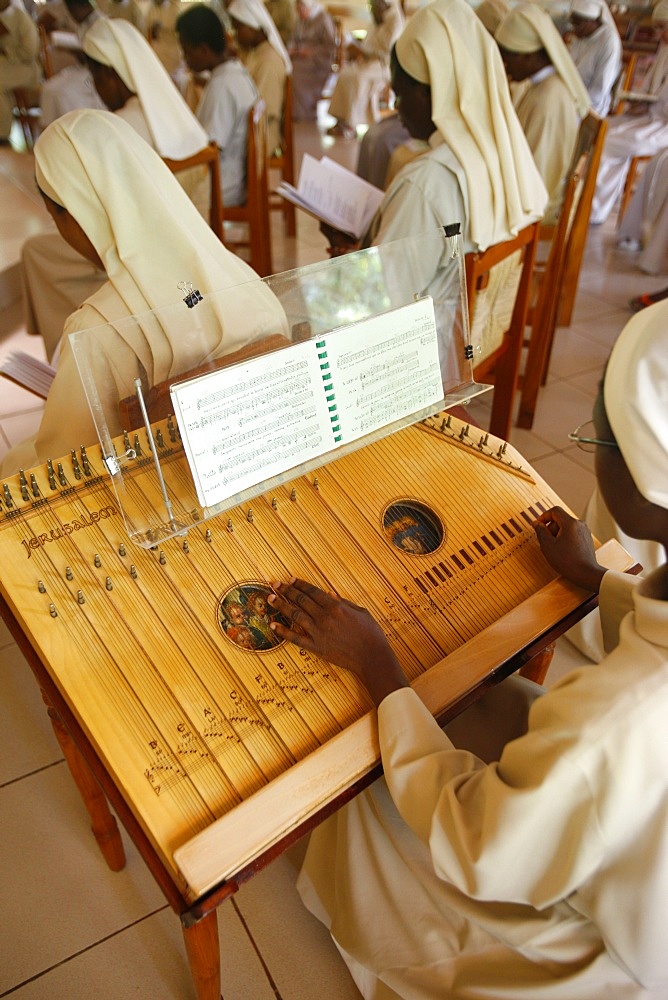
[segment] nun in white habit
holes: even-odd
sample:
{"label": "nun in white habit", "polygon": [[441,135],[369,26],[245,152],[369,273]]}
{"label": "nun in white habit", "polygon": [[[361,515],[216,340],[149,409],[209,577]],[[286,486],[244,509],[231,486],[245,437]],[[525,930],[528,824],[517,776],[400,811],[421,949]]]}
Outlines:
{"label": "nun in white habit", "polygon": [[[377,244],[434,231],[446,224],[460,221],[465,252],[484,249],[508,239],[542,216],[547,195],[514,110],[497,45],[465,0],[436,0],[413,14],[394,47],[392,84],[397,93],[399,115],[413,137],[428,144],[428,150],[401,169],[390,185],[364,243]],[[330,238],[339,239],[339,234],[329,231]]]}
{"label": "nun in white habit", "polygon": [[[538,543],[554,569],[585,590],[599,591],[608,658],[570,673],[547,692],[517,677],[502,683],[442,731],[410,686],[383,632],[366,611],[302,581],[275,584],[270,602],[292,625],[274,624],[275,633],[358,675],[378,708],[378,734],[385,776],[323,823],[312,834],[297,886],[307,907],[328,927],[365,1000],[664,1000],[668,994],[668,854],[667,845],[668,805],[668,570],[665,566],[644,579],[603,570],[596,561],[590,534],[582,524],[557,506],[536,521]],[[629,533],[668,545],[668,304],[658,304],[633,317],[615,344],[594,413],[597,475],[614,514]]]}
{"label": "nun in white habit", "polygon": [[553,221],[557,217],[563,194],[564,183],[574,152],[580,121],[590,108],[590,98],[580,75],[549,14],[535,3],[528,2],[511,9],[497,29],[495,36],[510,78],[516,82],[526,81],[527,85],[519,89],[515,106],[537,166],[548,191],[549,203],[545,213],[546,221]]}
{"label": "nun in white habit", "polygon": [[660,45],[653,64],[643,81],[642,90],[652,98],[649,104],[632,107],[629,111],[611,119],[603,148],[591,210],[591,223],[601,224],[608,218],[622,192],[632,156],[653,156],[668,147],[668,0],[659,0],[652,12],[652,24],[662,28]]}
{"label": "nun in white habit", "polygon": [[[150,45],[137,29],[126,20],[99,18],[86,32],[82,45],[89,62],[96,88],[109,109],[127,121],[143,139],[163,157],[178,160],[190,157],[208,144],[207,134],[188,107]],[[79,255],[55,231],[47,231],[28,238],[22,250],[22,274],[27,332],[43,336],[48,357],[52,358],[67,317],[106,280],[105,275]],[[178,180],[203,216],[209,217],[209,182],[206,167],[196,167],[178,174]]]}
{"label": "nun in white habit", "polygon": [[[73,332],[107,324],[96,361],[95,383],[112,385],[119,399],[131,394],[138,375],[150,387],[195,366],[238,349],[266,334],[285,334],[285,316],[277,300],[248,265],[225,248],[208,227],[162,160],[127,123],[109,112],[83,110],[63,115],[44,132],[34,148],[36,181],[61,235],[106,275],[105,283],[66,320],[57,371],[36,436],[12,448],[1,464],[1,476],[68,453],[71,448],[98,440],[68,336]],[[181,302],[183,295],[178,286],[185,281],[192,282],[202,295],[236,286],[234,315],[217,313],[215,321],[202,330],[198,356],[191,357],[185,330],[192,328],[193,318],[185,306],[159,321],[145,314],[135,326],[116,322]]]}
{"label": "nun in white habit", "polygon": [[265,102],[267,121],[267,150],[268,156],[281,147],[283,113],[286,77],[292,73],[291,60],[277,28],[262,0],[232,0],[228,7],[227,12],[236,31],[240,58],[254,82],[260,96]]}
{"label": "nun in white habit", "polygon": [[602,118],[608,114],[614,89],[622,67],[622,45],[618,30],[606,0],[573,0],[571,7],[571,20],[574,36],[569,45],[569,51],[590,95],[593,110]]}

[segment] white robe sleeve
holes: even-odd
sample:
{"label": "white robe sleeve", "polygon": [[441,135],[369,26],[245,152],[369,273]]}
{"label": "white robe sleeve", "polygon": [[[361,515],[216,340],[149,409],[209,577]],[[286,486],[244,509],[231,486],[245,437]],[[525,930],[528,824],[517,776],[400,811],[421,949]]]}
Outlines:
{"label": "white robe sleeve", "polygon": [[603,847],[596,812],[596,803],[585,775],[567,752],[577,738],[569,728],[565,699],[539,698],[531,713],[535,723],[527,735],[507,745],[498,763],[486,765],[473,754],[456,749],[411,688],[388,695],[378,712],[382,756],[387,783],[393,799],[404,820],[429,847],[436,873],[472,898],[528,904],[541,909],[565,898],[584,881],[600,859]]}

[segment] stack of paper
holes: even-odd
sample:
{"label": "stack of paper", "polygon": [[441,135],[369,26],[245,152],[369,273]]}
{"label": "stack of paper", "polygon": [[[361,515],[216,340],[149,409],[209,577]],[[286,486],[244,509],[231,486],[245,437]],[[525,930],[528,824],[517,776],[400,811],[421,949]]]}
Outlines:
{"label": "stack of paper", "polygon": [[35,358],[24,352],[13,352],[0,365],[0,374],[44,399],[46,398],[57,370],[50,365]]}

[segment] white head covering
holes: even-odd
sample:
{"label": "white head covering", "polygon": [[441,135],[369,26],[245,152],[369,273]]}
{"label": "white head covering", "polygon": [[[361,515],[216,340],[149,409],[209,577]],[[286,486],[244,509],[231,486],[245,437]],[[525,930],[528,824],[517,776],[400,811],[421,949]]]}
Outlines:
{"label": "white head covering", "polygon": [[264,3],[260,0],[232,0],[227,9],[228,16],[256,30],[263,30],[271,46],[276,50],[283,60],[287,73],[292,74],[292,65],[291,60],[275,24]]}
{"label": "white head covering", "polygon": [[483,0],[475,9],[476,14],[482,22],[486,29],[493,35],[504,16],[507,14],[509,7],[507,0]]}
{"label": "white head covering", "polygon": [[[224,248],[158,155],[126,122],[108,111],[85,110],[69,112],[48,126],[35,145],[35,171],[38,188],[73,216],[100,255],[109,282],[86,302],[99,313],[99,323],[112,322],[179,302],[183,295],[178,283],[189,281],[203,294],[237,285],[234,316],[222,315],[201,334],[205,357],[215,357],[241,347],[263,332],[284,332],[285,317],[276,299],[247,264]],[[185,306],[159,324],[152,316],[142,317],[139,326],[119,325],[116,329],[140,361],[151,385],[192,367],[192,359],[184,354],[184,323],[191,321]],[[64,330],[81,329],[74,313]]]}
{"label": "white head covering", "polygon": [[413,15],[396,43],[395,50],[399,64],[412,78],[431,87],[432,119],[438,131],[460,163],[469,193],[469,236],[481,250],[502,241],[542,216],[547,199],[546,192],[511,101],[507,80],[497,45],[466,0],[434,0]]}
{"label": "white head covering", "polygon": [[502,47],[514,53],[532,53],[544,48],[547,52],[552,64],[571,94],[579,114],[582,118],[591,107],[591,100],[578,70],[549,14],[535,3],[529,1],[511,9],[501,23],[495,34],[496,41]]}
{"label": "white head covering", "polygon": [[609,423],[621,450],[625,462],[640,493],[652,503],[668,509],[668,302],[661,302],[642,311],[628,322],[614,345],[604,376],[604,402]]}
{"label": "white head covering", "polygon": [[668,22],[668,0],[660,0],[653,9],[652,14],[652,21],[657,22]]}
{"label": "white head covering", "polygon": [[83,40],[83,52],[95,61],[115,70],[123,82],[138,98],[156,149],[160,156],[177,160],[192,156],[208,144],[208,136],[179,93],[167,72],[146,40],[136,28],[126,20],[100,18],[89,28]]}
{"label": "white head covering", "polygon": [[602,14],[602,9],[603,5],[602,0],[573,0],[571,7],[571,13],[589,20],[597,20]]}
{"label": "white head covering", "polygon": [[602,22],[606,23],[618,34],[618,30],[614,18],[606,0],[573,0],[571,7],[571,14],[575,14],[587,19],[595,21],[601,18]]}

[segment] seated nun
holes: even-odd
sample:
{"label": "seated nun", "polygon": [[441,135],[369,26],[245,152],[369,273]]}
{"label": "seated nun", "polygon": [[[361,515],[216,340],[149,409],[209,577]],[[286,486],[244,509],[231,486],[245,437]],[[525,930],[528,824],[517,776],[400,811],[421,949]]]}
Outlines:
{"label": "seated nun", "polygon": [[[37,434],[8,451],[0,468],[2,477],[70,452],[70,448],[97,442],[97,433],[68,337],[70,333],[110,323],[101,337],[92,375],[98,385],[110,385],[120,399],[131,394],[138,376],[150,387],[208,360],[219,358],[267,334],[286,334],[285,317],[278,301],[247,264],[226,249],[206,224],[162,160],[127,123],[109,112],[85,110],[62,116],[44,132],[34,147],[36,183],[61,236],[105,275],[107,280],[65,322],[57,369]],[[201,357],[188,357],[183,325],[189,321],[187,308],[170,310],[158,319],[148,314],[136,325],[117,322],[125,318],[181,303],[184,279],[205,295],[236,286],[234,313],[229,315],[213,302],[215,321],[202,331]],[[110,428],[113,434],[122,431],[120,425]]]}
{"label": "seated nun", "polygon": [[[91,25],[83,39],[83,47],[97,92],[107,108],[126,120],[145,141],[163,157],[179,160],[192,156],[208,144],[208,136],[176,89],[168,74],[145,39],[133,25],[124,20],[98,19]],[[28,332],[41,335],[44,339],[48,358],[52,357],[68,315],[106,280],[104,275],[73,250],[56,231],[47,231],[28,238],[22,250],[23,281],[26,325]],[[199,167],[178,174],[177,178],[204,217],[209,218],[209,182],[206,168]]]}

